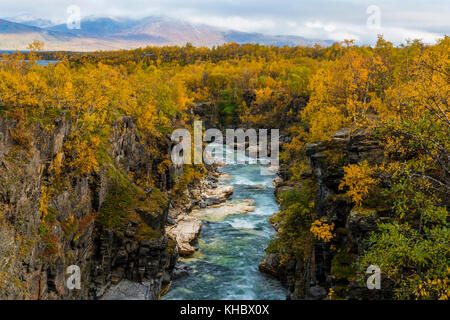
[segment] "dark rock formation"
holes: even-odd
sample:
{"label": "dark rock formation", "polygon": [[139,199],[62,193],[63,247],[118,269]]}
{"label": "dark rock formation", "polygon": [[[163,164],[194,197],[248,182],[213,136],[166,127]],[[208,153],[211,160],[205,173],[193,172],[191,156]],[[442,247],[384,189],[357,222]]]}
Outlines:
{"label": "dark rock formation", "polygon": [[[349,129],[340,129],[329,142],[311,143],[307,145],[306,150],[312,174],[305,174],[305,179],[313,179],[317,188],[314,200],[315,206],[315,219],[325,218],[335,225],[333,245],[346,253],[338,253],[330,244],[315,240],[307,261],[298,261],[294,258],[282,267],[278,264],[278,258],[271,253],[260,265],[261,271],[275,276],[287,284],[290,299],[323,299],[327,297],[329,287],[339,292],[341,297],[354,298],[363,298],[374,294],[353,281],[356,271],[352,269],[355,258],[359,252],[366,248],[365,240],[368,234],[375,229],[376,221],[382,216],[379,211],[365,208],[355,208],[349,199],[344,196],[345,191],[338,189],[344,175],[343,167],[349,164],[365,161],[372,165],[379,163],[383,160],[383,151],[375,140],[371,139],[369,131],[361,130],[351,133]],[[295,188],[285,183],[276,189],[276,193]],[[287,172],[286,167],[282,165],[280,172]]]}
{"label": "dark rock formation", "polygon": [[[93,299],[101,297],[107,288],[125,279],[147,283],[149,293],[146,298],[156,298],[169,287],[173,269],[177,261],[178,251],[175,243],[167,238],[164,228],[166,223],[169,202],[159,193],[152,190],[143,190],[136,193],[135,205],[127,211],[123,224],[119,226],[108,226],[98,222],[97,217],[107,203],[115,182],[108,173],[108,168],[101,167],[93,174],[79,177],[64,169],[60,183],[52,191],[46,214],[48,223],[44,225],[42,208],[46,193],[46,183],[55,177],[52,161],[58,156],[64,157],[64,143],[71,131],[69,122],[62,119],[55,122],[51,132],[38,125],[26,132],[19,132],[20,128],[16,120],[0,118],[0,299]],[[110,142],[113,165],[118,172],[131,173],[144,177],[149,176],[157,165],[141,141],[130,118],[125,117],[118,122],[113,131]],[[66,284],[66,268],[72,264],[81,268],[81,290],[68,290]],[[172,177],[162,174],[157,182],[161,189],[171,188]],[[134,185],[127,177],[124,182]]]}

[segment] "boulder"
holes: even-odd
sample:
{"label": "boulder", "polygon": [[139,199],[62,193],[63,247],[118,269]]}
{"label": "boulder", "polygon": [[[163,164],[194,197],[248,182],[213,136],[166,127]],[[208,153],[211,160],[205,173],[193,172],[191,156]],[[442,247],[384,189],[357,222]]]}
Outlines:
{"label": "boulder", "polygon": [[285,269],[281,267],[279,255],[273,253],[269,253],[265,258],[259,265],[258,267],[260,272],[271,275],[276,278],[282,281],[284,281],[286,276],[284,270]]}
{"label": "boulder", "polygon": [[190,255],[195,252],[195,248],[191,244],[192,241],[196,239],[200,232],[202,224],[200,220],[194,217],[185,215],[180,218],[175,225],[166,227],[166,232],[170,238],[177,242],[178,247],[180,255],[185,256]]}
{"label": "boulder", "polygon": [[273,181],[272,183],[275,187],[276,186],[284,181],[280,176],[276,176]]}
{"label": "boulder", "polygon": [[220,185],[216,188],[207,190],[204,195],[205,199],[205,200],[210,199],[214,199],[215,204],[222,202],[223,202],[229,197],[233,194],[234,188],[233,186],[229,185]]}
{"label": "boulder", "polygon": [[190,269],[188,265],[182,263],[178,263],[174,268],[172,278],[173,280],[181,278],[189,275]]}
{"label": "boulder", "polygon": [[215,222],[224,220],[228,215],[233,214],[244,214],[255,210],[257,208],[253,206],[254,200],[247,199],[247,200],[230,201],[226,203],[215,205],[202,209],[194,209],[191,213],[191,215],[202,220]]}

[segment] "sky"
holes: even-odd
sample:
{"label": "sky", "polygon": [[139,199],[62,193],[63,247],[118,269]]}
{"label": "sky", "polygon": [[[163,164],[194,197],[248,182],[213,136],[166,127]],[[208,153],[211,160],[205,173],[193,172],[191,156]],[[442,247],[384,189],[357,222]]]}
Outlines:
{"label": "sky", "polygon": [[210,0],[59,0],[0,0],[0,17],[12,17],[23,14],[29,14],[37,17],[64,22],[68,18],[67,8],[73,5],[79,6],[82,16],[122,16],[134,18],[141,18],[147,16],[166,16],[191,22],[211,25],[222,28],[250,32],[258,32],[269,34],[297,35],[309,38],[334,40],[355,39],[358,43],[373,44],[376,40],[378,34],[383,34],[384,38],[397,44],[404,42],[408,39],[421,39],[425,42],[432,43],[437,39],[450,33],[450,0],[444,0],[367,0]]}

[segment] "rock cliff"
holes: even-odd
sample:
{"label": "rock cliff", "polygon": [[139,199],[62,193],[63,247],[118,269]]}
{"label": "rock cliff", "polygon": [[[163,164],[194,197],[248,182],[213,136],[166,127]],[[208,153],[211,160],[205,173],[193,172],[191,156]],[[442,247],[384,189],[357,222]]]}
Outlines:
{"label": "rock cliff", "polygon": [[[351,133],[349,129],[340,129],[329,142],[310,143],[306,147],[306,154],[309,162],[310,170],[303,174],[302,179],[312,181],[315,186],[313,198],[314,206],[313,220],[324,218],[329,222],[334,224],[334,240],[330,243],[314,239],[311,248],[305,250],[304,260],[293,258],[286,262],[280,263],[280,255],[272,251],[260,265],[261,271],[272,275],[285,282],[289,290],[288,299],[326,299],[331,289],[341,298],[366,298],[375,296],[385,297],[386,292],[380,291],[376,292],[367,290],[364,285],[356,281],[355,263],[359,252],[364,249],[366,245],[365,240],[368,234],[375,229],[377,220],[389,216],[389,208],[383,208],[382,203],[373,204],[376,209],[355,207],[349,199],[344,195],[345,191],[338,188],[344,176],[343,167],[349,164],[365,161],[372,165],[380,163],[384,155],[377,141],[371,138],[370,133],[365,130],[359,130]],[[296,186],[289,183],[277,183],[276,192],[278,196],[285,191],[301,187],[302,183]],[[287,172],[285,164],[279,172]]]}
{"label": "rock cliff", "polygon": [[[109,139],[110,148],[105,155],[106,160],[95,173],[79,177],[64,169],[59,173],[60,179],[56,179],[54,162],[64,158],[64,143],[71,131],[70,123],[62,118],[51,124],[51,130],[39,124],[24,131],[15,119],[0,118],[0,299],[95,299],[101,297],[107,288],[124,279],[149,283],[146,299],[155,299],[169,287],[172,271],[178,258],[178,250],[175,242],[169,239],[164,230],[170,202],[164,190],[171,188],[173,177],[165,174],[159,175],[158,188],[141,189],[134,181],[132,177],[153,171],[156,165],[138,135],[130,118],[124,117],[115,125]],[[66,268],[70,265],[78,265],[81,270],[81,290],[69,290],[66,285]],[[160,142],[162,148],[169,147],[169,140]],[[177,174],[174,167],[171,174]]]}

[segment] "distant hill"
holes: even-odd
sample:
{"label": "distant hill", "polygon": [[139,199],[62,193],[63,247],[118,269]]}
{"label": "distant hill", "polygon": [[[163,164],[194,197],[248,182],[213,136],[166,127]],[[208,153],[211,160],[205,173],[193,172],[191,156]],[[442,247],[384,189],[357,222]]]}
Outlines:
{"label": "distant hill", "polygon": [[34,33],[38,33],[43,31],[41,28],[22,24],[0,19],[0,34],[15,34]]}
{"label": "distant hill", "polygon": [[255,43],[263,45],[288,46],[313,46],[316,44],[323,46],[329,46],[333,44],[333,41],[327,40],[308,39],[303,37],[298,36],[280,35],[271,36],[258,33],[249,33],[234,31],[228,31],[223,34],[224,36],[225,42],[235,42],[240,44],[249,43]]}
{"label": "distant hill", "polygon": [[10,17],[4,18],[4,19],[9,21],[23,24],[29,26],[41,27],[42,28],[49,27],[57,24],[57,23],[51,20],[39,18],[30,14],[24,13],[25,14],[21,14],[14,17]]}
{"label": "distant hill", "polygon": [[67,33],[81,37],[92,37],[96,38],[103,37],[112,37],[116,34],[128,29],[131,28],[138,23],[138,21],[129,19],[118,18],[108,17],[100,17],[96,18],[86,18],[81,21],[81,29],[68,29],[66,24],[61,24],[52,26],[47,28],[47,29],[58,32]]}
{"label": "distant hill", "polygon": [[0,50],[24,50],[28,44],[34,40],[44,41],[46,50],[61,50],[84,51],[123,49],[129,49],[151,45],[183,45],[189,42],[196,46],[211,46],[231,42],[235,42],[240,44],[249,43],[280,46],[311,46],[318,44],[325,46],[331,45],[332,41],[311,39],[296,36],[278,35],[267,35],[256,33],[249,33],[230,30],[224,30],[211,26],[200,24],[194,24],[179,20],[163,17],[147,17],[139,20],[113,17],[89,17],[82,20],[80,29],[68,29],[65,23],[55,25],[51,21],[25,15],[8,20],[0,19]]}

